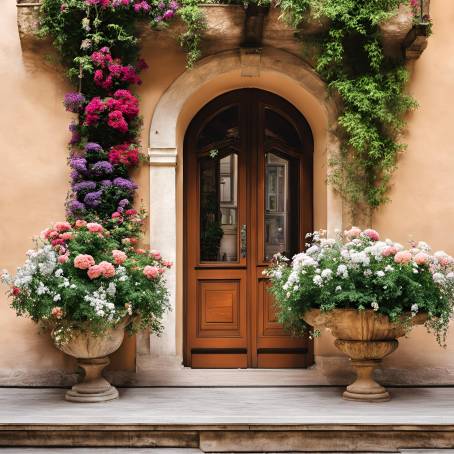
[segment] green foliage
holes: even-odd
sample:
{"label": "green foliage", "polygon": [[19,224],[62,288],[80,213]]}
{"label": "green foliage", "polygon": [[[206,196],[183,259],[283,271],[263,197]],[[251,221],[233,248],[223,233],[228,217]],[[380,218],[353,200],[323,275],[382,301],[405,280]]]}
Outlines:
{"label": "green foliage", "polygon": [[385,58],[379,38],[378,27],[380,22],[390,17],[403,0],[356,2],[345,0],[317,0],[312,3],[318,15],[328,17],[331,21],[330,30],[322,41],[322,53],[315,68],[328,83],[330,88],[340,95],[343,105],[343,111],[339,118],[340,131],[343,138],[343,146],[339,156],[334,156],[331,162],[332,168],[330,180],[356,212],[374,209],[386,202],[390,178],[396,166],[398,155],[406,147],[398,141],[398,137],[405,125],[403,117],[408,111],[416,107],[416,103],[405,91],[408,74],[403,61],[396,61]]}
{"label": "green foliage", "polygon": [[191,68],[201,55],[200,47],[203,33],[206,28],[206,22],[205,17],[198,5],[198,0],[182,0],[182,7],[178,10],[178,14],[186,25],[186,30],[180,37],[180,42],[187,53],[187,64],[188,68]]}

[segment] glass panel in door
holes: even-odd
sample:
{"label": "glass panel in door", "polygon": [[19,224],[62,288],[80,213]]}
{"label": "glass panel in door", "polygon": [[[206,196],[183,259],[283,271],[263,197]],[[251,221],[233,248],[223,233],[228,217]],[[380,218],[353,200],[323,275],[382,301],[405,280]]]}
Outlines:
{"label": "glass panel in door", "polygon": [[290,251],[290,228],[289,230],[290,212],[289,161],[271,152],[266,153],[265,166],[265,260],[269,261],[277,253],[288,254]]}
{"label": "glass panel in door", "polygon": [[213,154],[201,158],[199,166],[200,176],[200,258],[202,262],[238,262],[238,155],[234,152],[221,157]]}

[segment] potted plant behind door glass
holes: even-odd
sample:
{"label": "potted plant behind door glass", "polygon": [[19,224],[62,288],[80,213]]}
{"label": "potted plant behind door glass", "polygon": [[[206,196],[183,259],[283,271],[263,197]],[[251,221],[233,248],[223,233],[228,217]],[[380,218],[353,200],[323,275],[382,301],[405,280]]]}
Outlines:
{"label": "potted plant behind door glass", "polygon": [[16,277],[3,272],[3,281],[10,285],[11,305],[18,315],[28,317],[50,332],[55,345],[64,352],[76,358],[80,367],[85,371],[84,379],[65,394],[67,400],[81,402],[97,402],[118,398],[118,392],[101,374],[103,369],[109,362],[108,356],[119,348],[123,340],[125,330],[131,334],[148,327],[157,334],[162,330],[161,319],[168,306],[168,294],[165,283],[164,272],[172,264],[163,259],[158,251],[147,251],[135,247],[144,215],[128,209],[124,214],[116,216],[104,226],[97,222],[78,220],[72,223],[59,221],[35,239],[36,247],[28,251],[26,263],[17,269]]}
{"label": "potted plant behind door glass", "polygon": [[[264,272],[271,278],[271,291],[275,297],[281,323],[297,331],[303,331],[308,326],[329,328],[335,338],[335,346],[348,355],[357,374],[357,380],[344,391],[344,399],[375,402],[389,400],[389,395],[384,388],[374,381],[372,374],[382,358],[393,352],[398,346],[397,338],[406,335],[414,325],[423,324],[435,334],[439,343],[444,344],[449,321],[453,311],[454,295],[454,259],[442,251],[431,254],[429,246],[425,242],[413,243],[409,249],[390,240],[380,241],[378,233],[371,229],[363,230],[353,227],[335,239],[325,237],[325,232],[317,232],[308,235],[310,242],[306,251],[296,255],[290,260],[280,255],[275,256],[272,266]],[[316,330],[312,333],[317,336],[320,331]]]}

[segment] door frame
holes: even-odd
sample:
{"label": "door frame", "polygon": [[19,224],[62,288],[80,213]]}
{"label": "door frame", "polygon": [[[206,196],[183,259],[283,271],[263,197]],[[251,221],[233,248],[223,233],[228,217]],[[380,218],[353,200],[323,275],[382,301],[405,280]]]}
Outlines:
{"label": "door frame", "polygon": [[[302,114],[290,102],[275,94],[264,90],[251,88],[245,88],[230,91],[211,100],[196,114],[186,130],[184,139],[183,210],[183,360],[185,365],[191,366],[191,349],[188,326],[189,282],[189,270],[188,255],[189,233],[188,225],[189,219],[187,206],[188,202],[187,194],[190,189],[191,179],[187,178],[188,166],[187,156],[194,148],[190,141],[198,137],[204,126],[222,110],[226,110],[230,106],[238,104],[238,100],[242,95],[251,101],[252,97],[281,115],[295,127],[303,147],[301,151],[300,167],[298,183],[299,190],[298,205],[298,213],[300,229],[299,234],[299,240],[300,248],[304,247],[306,233],[313,231],[313,154],[314,146],[311,128]],[[247,350],[249,367],[257,367],[257,326],[258,294],[259,288],[256,284],[260,278],[257,274],[257,266],[266,264],[263,258],[259,260],[257,254],[257,265],[250,265],[246,268],[246,280],[247,284],[246,303],[247,317],[249,321],[246,326],[248,342]],[[249,202],[250,207],[246,211],[246,203],[241,204],[245,213],[247,225],[253,225],[250,221],[254,218],[258,222],[264,222],[264,200],[260,202],[261,210],[259,210],[256,197],[259,191],[250,191],[251,186],[246,184],[247,194],[242,194]],[[263,136],[247,135],[247,130],[254,127],[252,114],[245,121],[239,120],[240,128],[240,141],[253,140],[253,143],[247,143],[247,147],[255,150],[262,146]],[[258,166],[264,164],[263,156],[259,153],[251,153],[246,159],[244,173],[248,172],[248,177],[257,182]],[[258,235],[253,235],[248,227],[247,240],[249,256],[255,256],[260,239]],[[309,364],[313,364],[313,343],[309,341],[307,354]],[[229,268],[233,271],[243,269],[244,265],[241,260],[236,264],[230,264]],[[211,269],[224,268],[225,264],[210,263],[205,267]],[[261,235],[263,241],[263,229],[258,229]],[[263,117],[258,124],[264,125]],[[196,187],[192,181],[192,191]],[[263,115],[264,109],[258,109]]]}

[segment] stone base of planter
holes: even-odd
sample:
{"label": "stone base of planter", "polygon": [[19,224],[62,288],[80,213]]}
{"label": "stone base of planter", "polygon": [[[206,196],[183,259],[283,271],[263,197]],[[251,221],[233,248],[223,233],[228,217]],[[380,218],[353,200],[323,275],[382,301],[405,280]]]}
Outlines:
{"label": "stone base of planter", "polygon": [[102,371],[110,362],[109,358],[105,357],[104,358],[86,359],[78,359],[78,365],[85,371],[85,375],[83,381],[73,386],[65,395],[66,400],[74,402],[82,402],[86,403],[95,402],[102,402],[112,400],[118,398],[119,396],[118,390],[109,383],[102,375]]}

